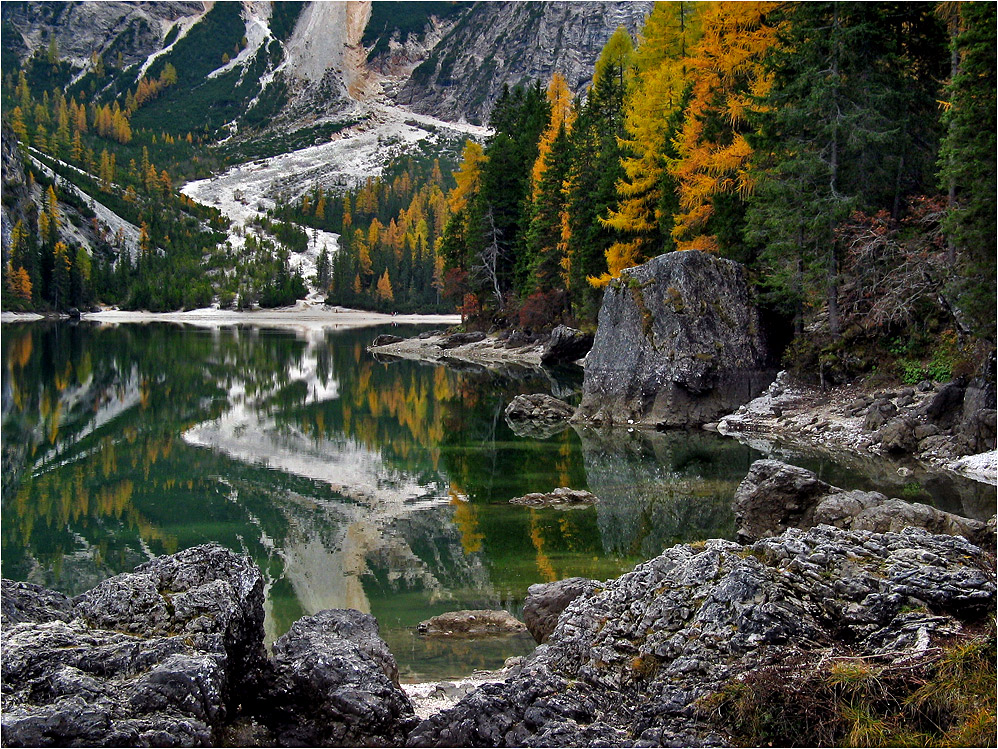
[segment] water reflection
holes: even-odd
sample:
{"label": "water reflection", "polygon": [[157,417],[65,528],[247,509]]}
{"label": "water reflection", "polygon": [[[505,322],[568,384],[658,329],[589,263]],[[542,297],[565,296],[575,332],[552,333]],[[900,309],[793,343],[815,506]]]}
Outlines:
{"label": "water reflection", "polygon": [[[293,332],[237,327],[203,330],[166,325],[97,326],[32,324],[3,326],[3,440],[2,571],[5,575],[76,594],[155,555],[214,541],[250,555],[265,573],[268,639],[281,635],[298,617],[326,608],[351,607],[375,614],[406,678],[452,678],[530,649],[530,640],[513,639],[471,644],[428,641],[413,634],[416,623],[432,615],[459,608],[504,608],[518,615],[529,584],[576,575],[611,578],[678,541],[733,535],[730,496],[759,452],[712,434],[564,431],[543,439],[515,435],[503,417],[504,406],[517,393],[553,391],[571,399],[581,383],[578,371],[451,369],[405,361],[378,362],[364,348],[381,329]],[[602,501],[595,508],[567,511],[511,506],[509,498],[562,486],[591,489]]]}

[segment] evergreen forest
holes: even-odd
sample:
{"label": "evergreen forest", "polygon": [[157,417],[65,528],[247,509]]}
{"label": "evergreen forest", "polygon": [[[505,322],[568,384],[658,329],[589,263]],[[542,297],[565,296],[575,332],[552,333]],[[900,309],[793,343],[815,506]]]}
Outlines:
{"label": "evergreen forest", "polygon": [[[268,238],[248,240],[237,252],[225,244],[228,221],[176,191],[178,186],[252,153],[234,154],[214,114],[195,122],[178,110],[177,97],[206,76],[206,69],[186,38],[140,76],[113,60],[95,60],[87,75],[73,82],[54,42],[20,65],[4,60],[2,91],[4,135],[31,157],[21,185],[4,191],[5,205],[20,211],[3,269],[3,309],[62,310],[102,303],[157,311],[204,306],[276,306],[305,296],[310,281],[333,304],[383,311],[461,312],[468,326],[548,329],[561,322],[594,329],[603,288],[625,269],[664,252],[698,250],[737,260],[747,267],[785,363],[835,382],[880,368],[906,381],[969,372],[995,341],[996,112],[995,11],[994,3],[657,2],[636,40],[620,27],[604,47],[588,90],[573,94],[562,75],[507,86],[491,112],[487,139],[399,155],[378,175],[338,190],[316,184],[300,198],[283,202],[262,221]],[[100,227],[88,194],[141,230],[129,249],[126,237],[101,232],[92,252],[66,238],[64,208]],[[311,280],[289,270],[288,255],[307,246],[310,228],[336,232],[340,247],[323,251]],[[246,47],[231,7],[222,3],[208,14],[228,58]]]}

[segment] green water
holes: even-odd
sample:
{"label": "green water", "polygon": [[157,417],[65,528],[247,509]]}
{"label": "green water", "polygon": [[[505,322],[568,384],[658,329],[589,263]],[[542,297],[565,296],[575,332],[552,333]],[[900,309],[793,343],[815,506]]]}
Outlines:
{"label": "green water", "polygon": [[[504,608],[519,616],[528,585],[574,575],[603,579],[618,575],[676,542],[734,535],[730,496],[760,452],[706,432],[641,433],[566,430],[545,440],[517,436],[504,421],[503,408],[518,393],[545,392],[577,400],[582,373],[511,368],[501,374],[398,361],[378,362],[364,348],[385,327],[296,332],[245,327],[202,329],[162,324],[108,326],[35,323],[3,326],[3,423],[2,575],[76,594],[153,556],[212,541],[247,554],[264,570],[268,638],[271,642],[301,616],[327,608],[352,607],[374,614],[406,680],[455,678],[533,649],[529,637],[459,642],[426,640],[415,633],[417,623],[440,612],[469,608]],[[995,504],[993,488],[929,478],[901,481],[887,471],[790,455],[836,484],[882,489],[978,517]],[[591,489],[602,502],[585,510],[537,510],[509,504],[509,498],[562,486]]]}

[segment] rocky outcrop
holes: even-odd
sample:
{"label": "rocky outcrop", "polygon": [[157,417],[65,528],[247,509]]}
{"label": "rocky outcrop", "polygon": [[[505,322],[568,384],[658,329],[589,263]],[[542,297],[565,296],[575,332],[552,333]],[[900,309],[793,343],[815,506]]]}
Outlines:
{"label": "rocky outcrop", "polygon": [[207,745],[263,661],[263,581],[259,570],[244,558],[216,545],[197,547],[141,565],[134,573],[115,576],[70,602],[60,594],[20,584],[4,583],[2,743],[9,746],[66,745],[70,744],[152,746],[179,745]]}
{"label": "rocky outcrop", "polygon": [[733,503],[739,539],[750,541],[779,534],[788,528],[808,528],[821,524],[850,529],[882,532],[898,531],[910,526],[926,529],[934,533],[962,536],[979,545],[993,547],[995,542],[985,523],[938,510],[923,504],[888,498],[882,493],[840,489],[822,481],[811,471],[774,460],[760,460],[755,462],[735,493]]}
{"label": "rocky outcrop", "polygon": [[619,26],[626,27],[634,39],[651,7],[651,2],[545,3],[496,2],[473,4],[433,49],[426,60],[416,68],[395,99],[416,111],[455,121],[463,119],[483,125],[507,82],[548,81],[556,70],[561,73],[574,93],[583,94],[591,81],[594,64],[606,42]]}
{"label": "rocky outcrop", "polygon": [[371,344],[372,347],[378,347],[398,343],[404,340],[402,337],[390,334],[380,334],[374,338]]}
{"label": "rocky outcrop", "polygon": [[761,667],[801,656],[856,654],[883,664],[916,658],[941,639],[961,633],[966,623],[983,621],[995,609],[995,576],[982,551],[963,539],[913,529],[885,534],[822,527],[805,532],[794,529],[748,547],[720,540],[677,546],[567,606],[549,640],[504,683],[484,686],[451,708],[423,721],[409,737],[408,746],[704,746],[730,743],[713,711],[700,709],[701,701]]}
{"label": "rocky outcrop", "polygon": [[355,611],[325,611],[299,621],[274,646],[274,658],[269,661],[263,648],[263,577],[250,560],[214,544],[155,559],[107,580],[75,599],[28,584],[2,581],[2,741],[5,746],[212,746],[224,741],[262,745],[399,745],[416,721],[411,705],[398,685],[398,669],[371,616]]}
{"label": "rocky outcrop", "polygon": [[527,629],[524,623],[519,621],[508,612],[501,610],[462,610],[449,612],[433,617],[420,623],[416,629],[422,635],[434,637],[475,637],[525,633]]}
{"label": "rocky outcrop", "polygon": [[270,676],[260,694],[256,711],[281,746],[389,746],[401,744],[416,721],[411,703],[398,685],[398,672],[394,658],[378,635],[378,625],[372,616],[351,610],[328,610],[299,620],[274,645]]}
{"label": "rocky outcrop", "polygon": [[[99,3],[59,4],[36,2],[13,4],[3,9],[4,26],[10,31],[11,50],[22,60],[38,49],[47,50],[50,39],[55,38],[60,59],[68,59],[79,68],[88,63],[93,52],[103,56],[106,63],[111,63],[119,51],[126,66],[139,62],[160,48],[167,33],[175,22],[188,17],[202,15],[205,11],[203,3],[166,1],[153,3],[110,2]],[[6,33],[5,45],[9,43]]]}
{"label": "rocky outcrop", "polygon": [[766,368],[766,350],[756,309],[750,295],[744,269],[738,263],[696,251],[668,253],[624,272],[608,286],[603,299],[594,345],[586,360],[582,402],[574,418],[581,422],[677,427],[712,422],[759,394],[772,380],[775,373]]}
{"label": "rocky outcrop", "polygon": [[564,325],[559,325],[552,331],[541,355],[541,362],[545,364],[555,364],[565,362],[574,362],[584,357],[592,348],[594,336]]}
{"label": "rocky outcrop", "polygon": [[597,503],[599,498],[587,490],[575,489],[567,487],[559,487],[549,492],[537,492],[510,499],[510,504],[522,505],[532,507],[553,507],[560,508],[587,507]]}
{"label": "rocky outcrop", "polygon": [[581,577],[574,577],[552,582],[533,584],[528,588],[523,613],[525,625],[538,644],[544,644],[556,627],[560,615],[576,598],[593,593],[597,587],[596,581]]}
{"label": "rocky outcrop", "polygon": [[506,420],[515,433],[521,436],[531,436],[542,439],[547,438],[564,430],[575,409],[565,402],[543,393],[516,396],[508,405],[504,412]]}

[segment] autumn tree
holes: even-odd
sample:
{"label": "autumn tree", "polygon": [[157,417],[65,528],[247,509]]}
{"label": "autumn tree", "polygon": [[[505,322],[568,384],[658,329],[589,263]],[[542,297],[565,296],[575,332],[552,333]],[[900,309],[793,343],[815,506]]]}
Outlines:
{"label": "autumn tree", "polygon": [[606,252],[607,272],[590,281],[598,286],[604,286],[624,268],[633,266],[670,248],[670,235],[674,186],[665,169],[665,160],[674,153],[671,143],[678,129],[686,92],[685,58],[699,36],[699,22],[694,4],[687,2],[657,3],[644,25],[634,57],[637,74],[627,96],[625,120],[626,135],[622,142],[624,154],[621,160],[624,175],[617,185],[619,203],[604,220],[620,237]]}

